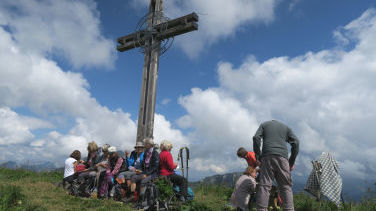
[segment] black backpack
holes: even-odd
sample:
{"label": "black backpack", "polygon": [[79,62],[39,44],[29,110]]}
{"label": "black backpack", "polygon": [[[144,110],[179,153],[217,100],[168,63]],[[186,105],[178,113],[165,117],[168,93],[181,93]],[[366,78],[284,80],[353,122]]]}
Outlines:
{"label": "black backpack", "polygon": [[79,196],[80,194],[80,185],[81,185],[77,178],[75,179],[74,179],[69,189],[69,193],[74,196]]}

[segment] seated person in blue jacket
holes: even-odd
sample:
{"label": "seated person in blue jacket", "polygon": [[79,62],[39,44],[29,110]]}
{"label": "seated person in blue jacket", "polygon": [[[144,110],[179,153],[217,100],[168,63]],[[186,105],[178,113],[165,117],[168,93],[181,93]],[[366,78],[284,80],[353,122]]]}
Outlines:
{"label": "seated person in blue jacket", "polygon": [[148,183],[158,177],[159,169],[159,153],[154,148],[154,143],[152,138],[145,138],[144,141],[144,145],[145,147],[144,152],[143,159],[141,163],[141,168],[140,170],[136,170],[136,175],[131,176],[131,192],[134,193],[136,189],[136,184],[140,182],[141,182],[141,191],[139,192],[142,192],[143,187]]}
{"label": "seated person in blue jacket", "polygon": [[[144,144],[141,142],[137,142],[135,147],[135,150],[131,152],[130,157],[128,151],[125,151],[125,153],[128,165],[128,171],[123,172],[119,174],[118,179],[121,181],[125,180],[127,184],[129,190],[131,189],[131,177],[135,175],[137,175],[136,171],[141,171],[141,165],[143,160],[144,152]],[[129,191],[128,194],[127,195],[131,194]]]}

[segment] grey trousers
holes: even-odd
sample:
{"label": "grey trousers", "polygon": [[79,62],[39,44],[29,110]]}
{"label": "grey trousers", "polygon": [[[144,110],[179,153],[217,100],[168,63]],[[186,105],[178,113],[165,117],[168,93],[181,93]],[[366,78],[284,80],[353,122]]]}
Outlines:
{"label": "grey trousers", "polygon": [[268,210],[268,205],[270,192],[274,178],[277,181],[280,194],[283,202],[282,206],[284,210],[294,210],[293,198],[292,187],[292,181],[290,169],[288,160],[286,158],[276,155],[269,155],[261,158],[260,175],[260,180],[256,198],[257,210]]}

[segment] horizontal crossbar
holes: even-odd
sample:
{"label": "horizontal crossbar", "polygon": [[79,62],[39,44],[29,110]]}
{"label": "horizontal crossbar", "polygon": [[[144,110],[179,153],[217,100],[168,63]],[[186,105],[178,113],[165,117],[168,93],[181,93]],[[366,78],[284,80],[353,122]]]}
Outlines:
{"label": "horizontal crossbar", "polygon": [[[191,13],[191,14],[175,19],[171,20],[166,23],[159,24],[153,27],[154,31],[152,32],[154,37],[160,40],[166,39],[174,36],[186,33],[191,31],[198,30],[198,25],[196,22],[198,21],[198,17],[196,13]],[[137,32],[121,37],[117,40],[120,45],[117,46],[117,49],[122,52],[136,47],[139,47],[145,44],[145,39],[146,31],[142,30]]]}
{"label": "horizontal crossbar", "polygon": [[[183,26],[181,25],[171,29],[165,31],[161,33],[156,35],[156,39],[161,40],[165,39],[178,35],[183,34],[188,32],[193,31],[198,29],[198,24],[194,22],[190,22],[192,23],[187,23],[187,24]],[[145,39],[138,39],[140,40],[135,39],[125,43],[124,45],[119,45],[117,46],[117,50],[121,52],[145,45]]]}

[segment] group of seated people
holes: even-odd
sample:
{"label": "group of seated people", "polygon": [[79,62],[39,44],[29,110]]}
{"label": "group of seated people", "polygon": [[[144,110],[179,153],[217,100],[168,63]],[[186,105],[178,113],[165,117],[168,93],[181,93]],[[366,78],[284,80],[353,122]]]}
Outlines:
{"label": "group of seated people", "polygon": [[[125,150],[125,157],[120,156],[117,152],[116,147],[106,144],[99,148],[95,142],[88,143],[88,155],[85,161],[81,160],[81,152],[75,149],[70,156],[65,161],[65,166],[63,182],[63,187],[68,187],[75,179],[84,184],[84,182],[94,184],[91,186],[85,186],[97,190],[98,198],[102,198],[113,197],[113,185],[115,180],[119,183],[126,184],[126,192],[122,201],[126,202],[137,201],[137,189],[140,193],[146,184],[153,181],[159,177],[165,177],[169,179],[173,185],[179,186],[182,191],[181,201],[185,201],[187,194],[187,180],[182,176],[177,174],[175,170],[177,166],[173,161],[171,153],[172,143],[165,140],[159,146],[155,144],[151,138],[146,138],[141,142],[137,142],[135,146],[135,150],[130,153]],[[83,190],[89,196],[91,194],[89,189]],[[159,154],[159,147],[161,151]]]}

